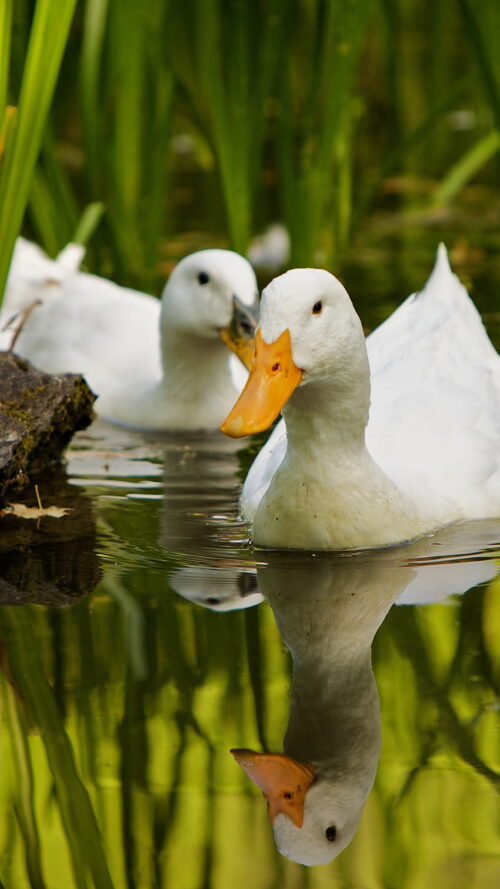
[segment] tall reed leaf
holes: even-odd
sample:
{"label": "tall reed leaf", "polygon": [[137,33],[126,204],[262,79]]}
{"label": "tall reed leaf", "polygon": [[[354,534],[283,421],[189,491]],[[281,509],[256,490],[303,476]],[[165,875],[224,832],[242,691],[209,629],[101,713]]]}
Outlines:
{"label": "tall reed leaf", "polygon": [[10,54],[10,40],[13,6],[13,0],[3,0],[0,4],[0,116],[8,101],[8,81]]}
{"label": "tall reed leaf", "polygon": [[465,33],[475,53],[478,67],[481,74],[485,95],[489,103],[494,120],[496,129],[500,131],[500,88],[495,68],[494,61],[498,61],[498,27],[500,27],[500,17],[497,3],[482,3],[482,20],[484,26],[487,19],[492,18],[491,25],[494,29],[491,33],[490,44],[486,36],[486,27],[481,28],[478,4],[474,5],[468,0],[457,0],[463,17]]}
{"label": "tall reed leaf", "polygon": [[252,5],[243,0],[187,0],[173,7],[171,49],[176,75],[186,95],[194,116],[211,147],[220,181],[231,245],[235,249],[245,253],[248,246],[256,197],[259,189],[259,175],[266,124],[266,107],[273,93],[281,43],[284,37],[282,22],[286,3],[282,0],[256,0]]}
{"label": "tall reed leaf", "polygon": [[433,204],[439,205],[451,202],[470,180],[500,150],[500,132],[494,131],[481,138],[467,153],[454,164],[440,184],[433,196]]}
{"label": "tall reed leaf", "polygon": [[132,0],[86,0],[80,66],[80,84],[87,193],[90,200],[105,203],[104,236],[114,258],[114,273],[117,278],[148,287],[156,286],[156,264],[159,245],[164,234],[167,202],[168,167],[173,83],[168,56],[168,3],[163,0],[144,0],[139,4]]}
{"label": "tall reed leaf", "polygon": [[43,137],[43,132],[75,7],[77,0],[38,0],[32,25],[20,93],[16,126],[12,138],[8,141],[0,170],[0,300],[3,292],[15,241],[20,229],[28,198],[32,175]]}
{"label": "tall reed leaf", "polygon": [[340,0],[336,3],[307,3],[302,0],[294,0],[288,6],[288,18],[285,28],[290,39],[284,46],[280,67],[277,164],[284,219],[290,231],[292,243],[292,263],[307,265],[318,259],[319,250],[322,262],[331,261],[338,253],[345,241],[349,227],[351,203],[350,195],[352,172],[351,168],[353,127],[358,107],[353,89],[354,78],[369,24],[372,5],[371,0]]}

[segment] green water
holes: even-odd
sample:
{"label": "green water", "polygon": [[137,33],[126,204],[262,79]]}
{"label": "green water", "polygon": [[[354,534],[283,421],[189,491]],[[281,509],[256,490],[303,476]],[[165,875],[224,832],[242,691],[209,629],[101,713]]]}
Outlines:
{"label": "green water", "polygon": [[[42,502],[71,508],[66,517],[27,523],[5,518],[0,546],[0,764],[0,880],[5,889],[83,889],[87,887],[205,889],[284,887],[441,887],[445,889],[494,889],[500,877],[499,724],[500,522],[481,522],[443,532],[411,546],[353,555],[292,555],[250,551],[245,526],[237,519],[238,484],[251,455],[221,436],[153,436],[99,423],[77,436],[68,455],[67,472],[40,479]],[[316,790],[337,830],[336,847],[347,846],[332,863],[312,868],[292,862],[278,853],[263,798],[229,754],[230,747],[285,752],[316,765]],[[330,847],[320,823],[320,845]]]}

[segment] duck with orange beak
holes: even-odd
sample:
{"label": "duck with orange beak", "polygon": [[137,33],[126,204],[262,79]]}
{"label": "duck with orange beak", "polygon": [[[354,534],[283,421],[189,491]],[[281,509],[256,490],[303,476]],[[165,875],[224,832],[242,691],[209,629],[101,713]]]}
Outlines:
{"label": "duck with orange beak", "polygon": [[[82,373],[97,396],[96,414],[115,423],[139,428],[184,431],[215,431],[247,379],[245,370],[253,356],[253,340],[259,305],[257,283],[254,271],[246,259],[229,249],[203,249],[183,258],[170,273],[161,300],[78,270],[84,250],[77,245],[69,245],[55,261],[48,258],[40,249],[21,238],[17,241],[0,318],[0,328],[10,325],[13,315],[24,316],[15,345],[15,352],[48,372]],[[10,347],[14,331],[7,329],[0,333],[0,346]],[[36,308],[26,314],[36,301]]]}
{"label": "duck with orange beak", "polygon": [[491,343],[471,299],[449,267],[446,251],[441,245],[433,273],[422,293],[411,297],[365,341],[362,325],[343,285],[325,270],[298,268],[275,279],[263,292],[255,356],[245,389],[221,427],[227,435],[238,437],[267,429],[282,411],[284,420],[254,462],[242,491],[242,513],[253,525],[253,543],[272,548],[342,550],[400,544],[457,521],[500,516],[500,358]]}

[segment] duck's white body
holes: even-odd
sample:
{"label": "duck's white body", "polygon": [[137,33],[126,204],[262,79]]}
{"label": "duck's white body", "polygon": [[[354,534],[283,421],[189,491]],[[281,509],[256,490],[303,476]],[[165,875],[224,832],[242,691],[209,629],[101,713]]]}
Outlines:
{"label": "duck's white body", "polygon": [[[233,309],[233,297],[249,309],[255,305],[257,286],[254,272],[246,260],[229,250],[205,250],[186,257],[173,270],[160,301],[153,297],[78,270],[83,250],[71,244],[54,262],[33,245],[19,238],[12,263],[0,325],[37,297],[43,302],[31,314],[16,343],[16,352],[47,372],[82,372],[98,397],[96,404],[98,414],[115,422],[141,427],[176,429],[215,429],[236,397],[245,379],[244,370],[219,337],[219,331],[229,325]],[[8,347],[12,333],[6,330],[0,336],[0,347]],[[198,283],[200,272],[206,277],[203,284]]]}
{"label": "duck's white body", "polygon": [[[358,318],[342,285],[332,276],[317,270],[295,270],[275,279],[263,294],[260,330],[265,343],[273,343],[287,327],[290,331],[293,361],[303,372],[303,379],[284,408],[282,420],[250,469],[242,494],[242,512],[252,522],[254,543],[272,547],[338,549],[385,545],[409,540],[446,524],[463,520],[500,516],[500,360],[467,293],[449,267],[446,251],[441,245],[433,272],[423,292],[410,297],[365,341]],[[322,312],[311,316],[311,305],[322,301]]]}

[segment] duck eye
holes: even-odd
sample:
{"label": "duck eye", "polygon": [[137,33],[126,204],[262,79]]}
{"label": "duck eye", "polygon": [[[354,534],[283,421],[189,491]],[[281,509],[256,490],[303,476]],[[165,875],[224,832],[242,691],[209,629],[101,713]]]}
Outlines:
{"label": "duck eye", "polygon": [[322,310],[322,301],[317,301],[314,305],[312,309],[312,313],[315,314],[320,314]]}
{"label": "duck eye", "polygon": [[326,829],[325,834],[326,837],[329,842],[333,842],[336,838],[336,830],[335,826],[331,826]]}
{"label": "duck eye", "polygon": [[205,285],[209,283],[210,279],[209,275],[206,272],[202,271],[198,273],[198,281],[200,285]]}

